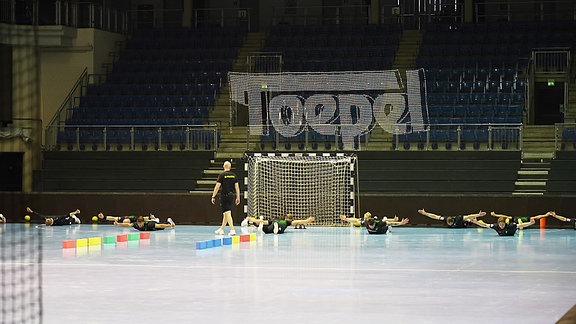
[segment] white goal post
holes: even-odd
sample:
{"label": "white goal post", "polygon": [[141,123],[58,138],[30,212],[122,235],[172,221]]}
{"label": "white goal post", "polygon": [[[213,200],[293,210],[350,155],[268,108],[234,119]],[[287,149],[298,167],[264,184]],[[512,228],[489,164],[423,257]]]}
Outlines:
{"label": "white goal post", "polygon": [[260,217],[266,219],[275,218],[291,213],[295,219],[303,219],[309,216],[317,217],[313,225],[330,226],[342,225],[339,216],[356,217],[359,206],[357,191],[357,156],[352,153],[245,153],[245,170],[247,174],[245,181],[246,188],[245,196],[247,203],[245,210],[247,216]]}

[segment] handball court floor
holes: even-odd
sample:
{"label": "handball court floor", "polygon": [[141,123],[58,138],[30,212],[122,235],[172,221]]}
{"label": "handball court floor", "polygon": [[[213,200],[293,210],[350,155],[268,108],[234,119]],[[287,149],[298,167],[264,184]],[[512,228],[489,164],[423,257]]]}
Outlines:
{"label": "handball court floor", "polygon": [[[494,230],[480,228],[454,229],[427,227],[396,227],[386,235],[368,235],[364,229],[349,227],[311,227],[299,230],[290,227],[283,235],[257,234],[254,241],[201,250],[195,250],[195,242],[215,238],[213,226],[178,226],[174,229],[152,232],[150,239],[119,244],[108,244],[84,250],[62,249],[63,240],[138,232],[132,229],[103,225],[82,224],[65,227],[30,226],[30,230],[42,230],[44,235],[43,272],[43,323],[271,323],[349,323],[355,321],[376,321],[383,323],[555,323],[576,303],[576,231],[569,229],[548,229],[530,228],[517,232],[515,237],[499,237]],[[257,233],[256,228],[236,227],[238,233]],[[25,226],[19,223],[5,226]]]}

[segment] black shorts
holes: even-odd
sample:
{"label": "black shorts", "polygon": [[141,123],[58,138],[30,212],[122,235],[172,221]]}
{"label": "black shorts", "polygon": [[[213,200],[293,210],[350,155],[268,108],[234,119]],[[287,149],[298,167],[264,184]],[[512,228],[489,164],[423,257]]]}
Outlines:
{"label": "black shorts", "polygon": [[284,233],[287,226],[282,224],[277,221],[269,221],[269,224],[263,226],[262,231],[266,234],[273,234],[274,232],[274,224],[277,223],[278,223],[278,230],[277,234],[281,234]]}
{"label": "black shorts", "polygon": [[270,222],[268,225],[264,225],[262,229],[262,231],[266,234],[272,234],[274,231],[274,222]]}
{"label": "black shorts", "polygon": [[220,204],[222,212],[223,213],[227,212],[232,210],[232,206],[234,205],[236,196],[235,193],[230,193],[226,194],[222,194],[220,197]]}
{"label": "black shorts", "polygon": [[157,223],[153,221],[149,221],[144,223],[143,227],[138,227],[136,228],[140,231],[150,231],[163,230],[163,228],[156,228],[156,226],[155,226]]}

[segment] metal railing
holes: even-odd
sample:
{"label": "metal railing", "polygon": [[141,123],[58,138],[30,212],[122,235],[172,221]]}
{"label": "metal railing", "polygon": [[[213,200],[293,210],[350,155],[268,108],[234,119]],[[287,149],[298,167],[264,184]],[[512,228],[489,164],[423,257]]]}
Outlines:
{"label": "metal railing", "polygon": [[576,151],[576,123],[555,123],[555,151]]}
{"label": "metal railing", "polygon": [[[47,127],[57,127],[60,125],[64,125],[65,121],[71,116],[75,107],[75,99],[85,94],[84,92],[88,84],[88,80],[89,76],[87,72],[87,68],[85,68],[77,79],[75,83],[59,108],[49,123]],[[45,139],[46,141],[53,140],[46,137]]]}
{"label": "metal railing", "polygon": [[522,146],[523,126],[520,124],[508,124],[502,123],[500,124],[428,124],[424,125],[425,131],[417,133],[411,133],[403,135],[395,135],[393,148],[397,150],[404,149],[413,149],[412,145],[416,145],[416,148],[420,150],[435,150],[440,149],[453,150],[501,150],[522,151]]}
{"label": "metal railing", "polygon": [[0,23],[31,25],[59,25],[80,28],[94,28],[112,32],[125,34],[128,32],[129,18],[127,12],[116,8],[91,2],[75,1],[67,1],[57,0],[51,3],[48,2],[36,1],[0,0]]}
{"label": "metal railing", "polygon": [[250,32],[251,18],[251,13],[249,8],[209,8],[207,9],[194,9],[192,14],[193,16],[193,27],[216,26],[224,27],[233,26],[243,27]]}
{"label": "metal railing", "polygon": [[[522,124],[423,124],[424,131],[418,132],[401,132],[400,129],[407,129],[407,124],[398,124],[396,134],[389,134],[389,140],[385,141],[391,150],[407,150],[411,149],[424,150],[495,150],[522,151],[522,144],[523,128]],[[349,138],[343,138],[347,127],[357,129],[360,125],[324,124],[318,125],[306,125],[298,135],[290,137],[284,136],[275,131],[272,126],[264,128],[266,132],[257,134],[250,134],[250,127],[247,128],[246,145],[247,150],[259,149],[271,149],[275,151],[285,150],[289,151],[298,150],[304,151],[331,150],[360,150],[383,149],[378,143],[378,139],[371,134],[374,129],[370,126],[366,126],[367,131]],[[315,130],[322,130],[322,133],[331,135],[321,135]],[[256,135],[259,139],[255,140]]]}
{"label": "metal railing", "polygon": [[504,21],[508,22],[515,21],[545,21],[572,20],[576,20],[576,3],[572,0],[558,0],[542,1],[520,0],[504,0],[500,1],[484,1],[474,4],[475,22],[491,22]]}
{"label": "metal railing", "polygon": [[125,150],[132,151],[142,151],[153,150],[157,151],[172,150],[188,151],[193,150],[201,150],[216,151],[219,141],[219,125],[213,124],[209,125],[86,125],[78,126],[54,125],[46,128],[46,140],[45,151],[121,151]]}
{"label": "metal railing", "polygon": [[542,48],[540,49],[534,49],[532,52],[533,72],[535,73],[558,74],[567,74],[570,70],[570,64],[571,54],[569,48]]}
{"label": "metal railing", "polygon": [[[462,23],[464,20],[464,5],[455,1],[442,3],[431,1],[401,1],[399,6],[385,9],[391,11],[390,13],[392,18],[396,17],[398,18],[398,22],[402,24],[404,28],[413,29],[421,29],[429,23]],[[381,21],[385,22],[387,17],[381,17]],[[391,22],[395,22],[393,18]]]}
{"label": "metal railing", "polygon": [[[196,28],[201,27],[212,27],[216,26],[223,27],[241,27],[250,30],[251,18],[249,8],[208,8],[206,9],[193,9],[189,20],[190,25]],[[185,21],[185,11],[182,9],[160,9],[151,7],[149,8],[141,8],[127,11],[130,23],[128,27],[130,31],[149,28],[179,28],[189,24]]]}
{"label": "metal railing", "polygon": [[364,5],[344,5],[340,6],[294,6],[274,7],[272,18],[272,25],[282,24],[301,25],[328,24],[368,24],[370,20],[370,6]]}

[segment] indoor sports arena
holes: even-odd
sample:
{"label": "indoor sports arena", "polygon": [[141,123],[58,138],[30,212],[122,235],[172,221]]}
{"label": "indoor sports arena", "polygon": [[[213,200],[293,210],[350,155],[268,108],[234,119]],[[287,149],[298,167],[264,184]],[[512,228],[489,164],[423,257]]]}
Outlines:
{"label": "indoor sports arena", "polygon": [[576,323],[576,193],[576,70],[573,65],[576,34],[576,3],[571,0],[533,0],[167,1],[76,1],[0,0],[0,323],[224,323],[237,321],[257,323],[348,323],[355,320],[394,323]]}

